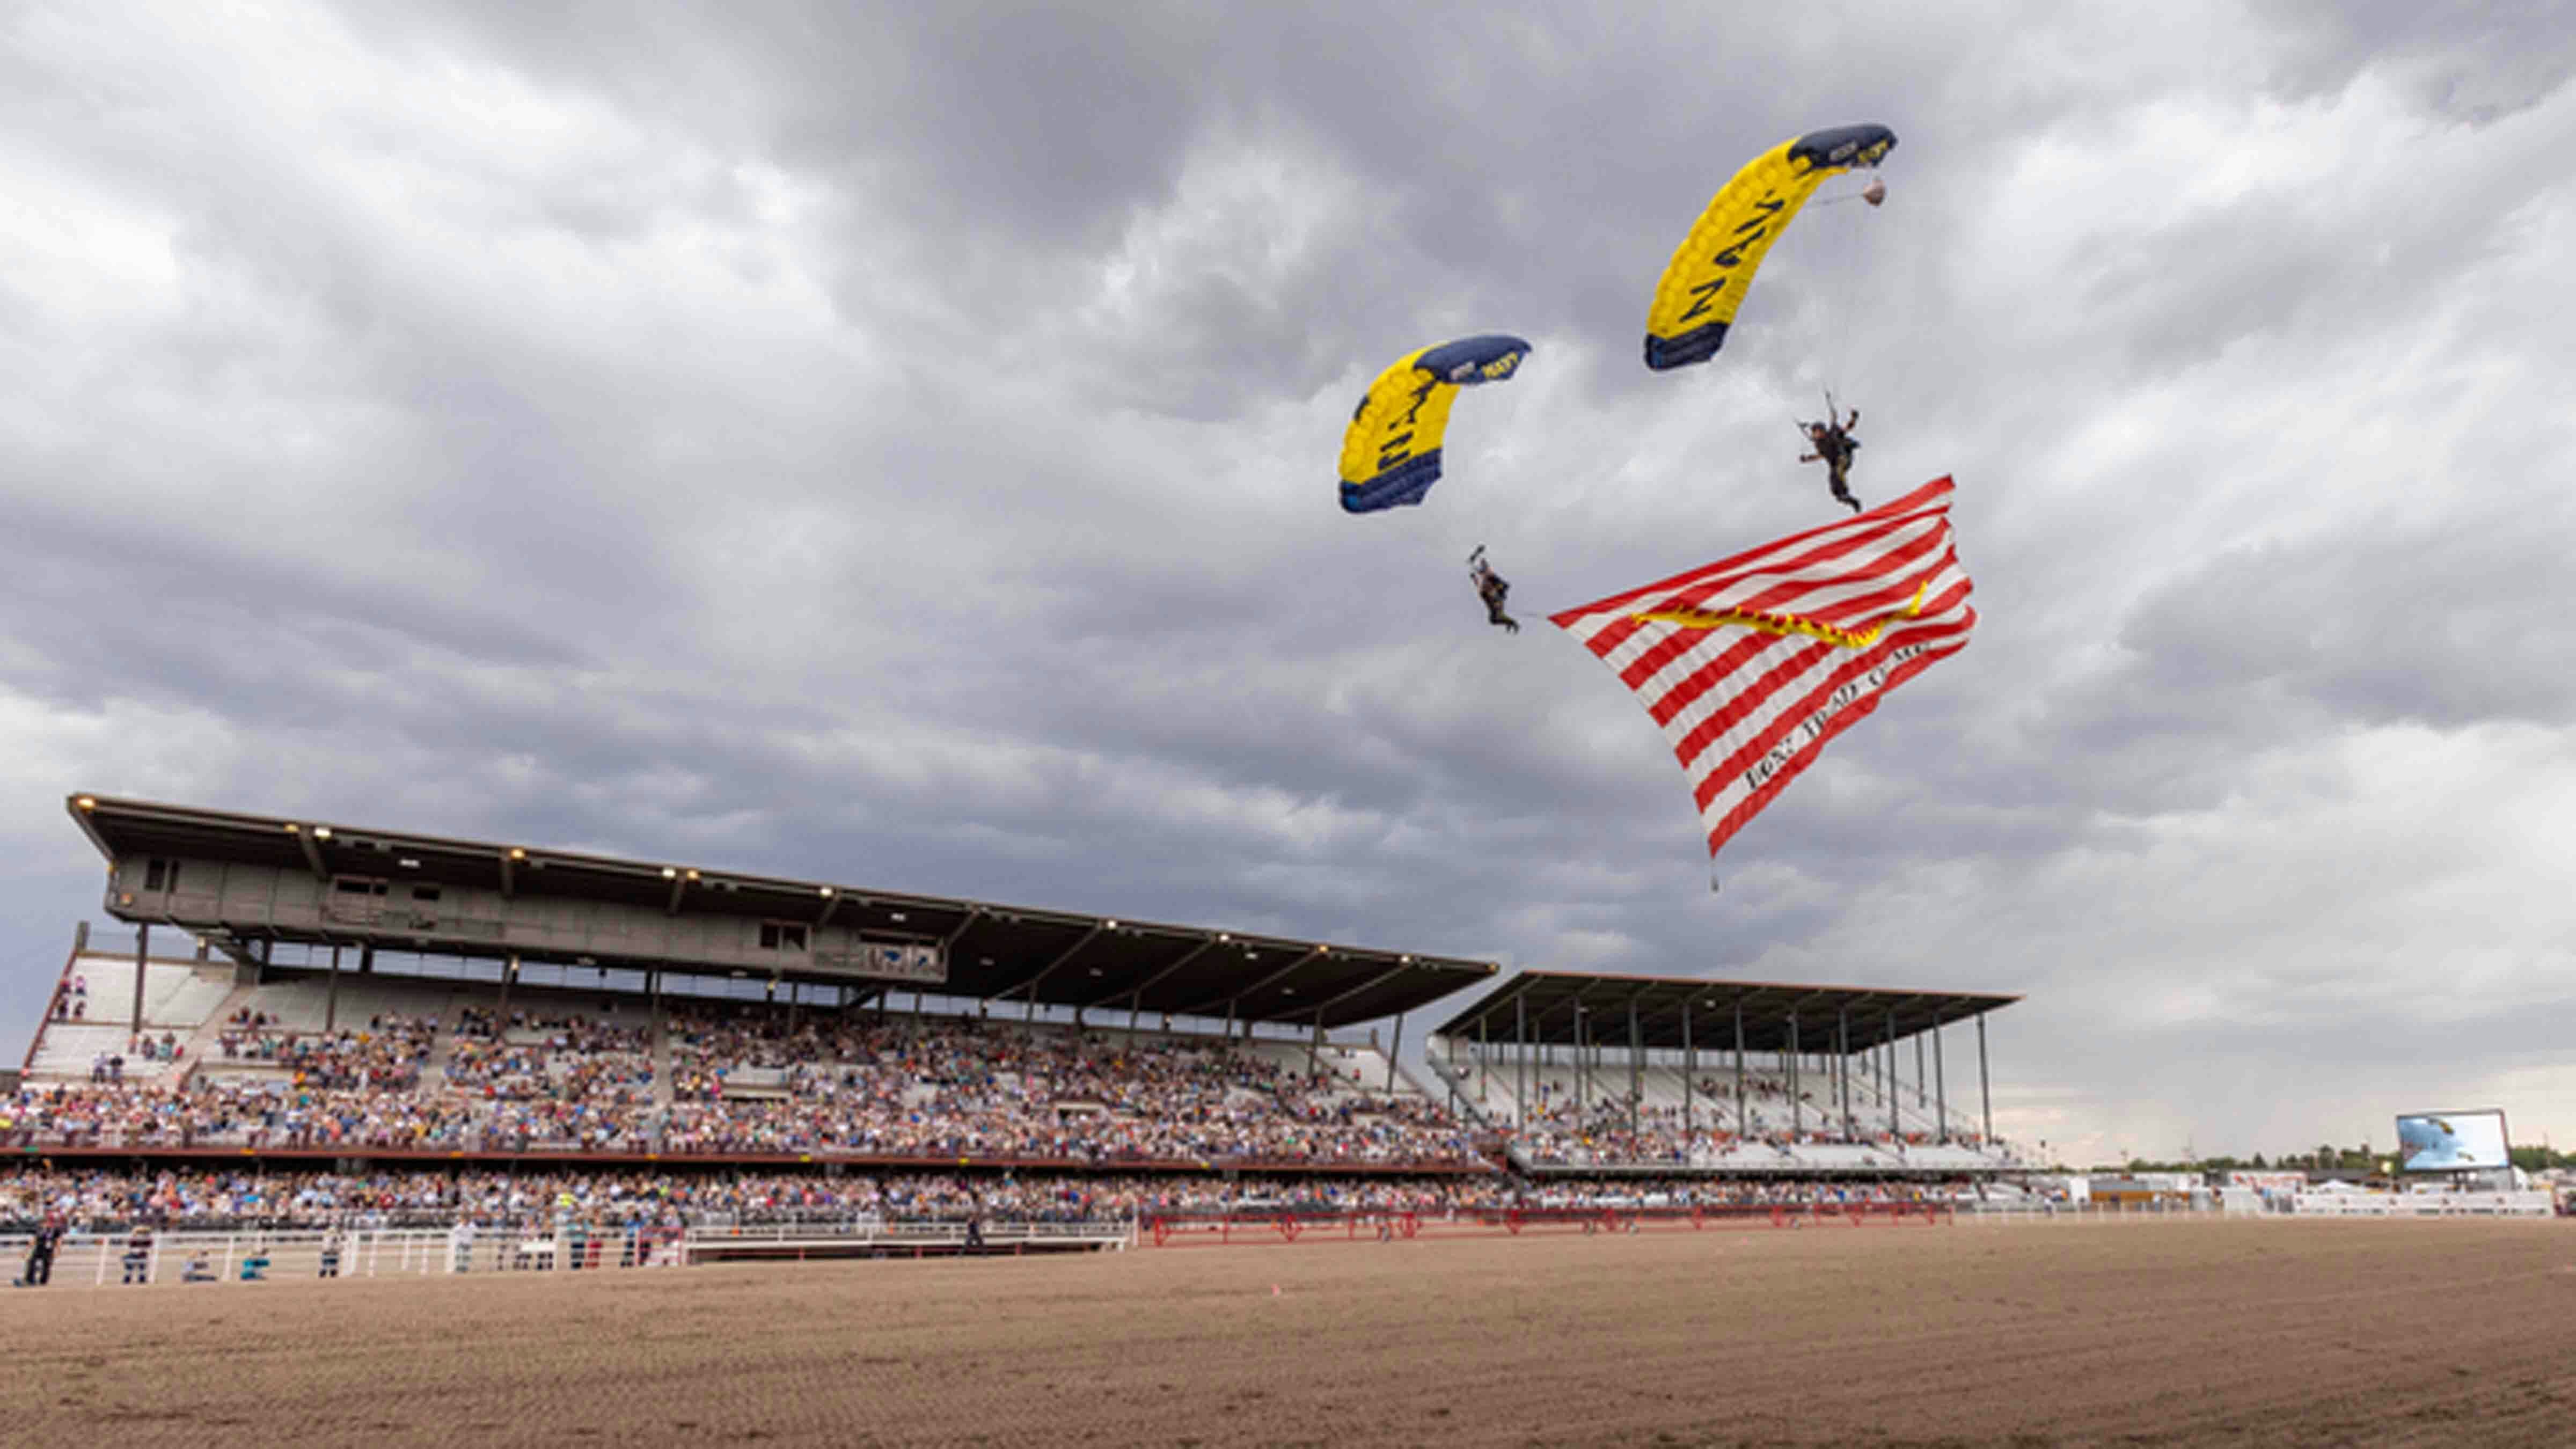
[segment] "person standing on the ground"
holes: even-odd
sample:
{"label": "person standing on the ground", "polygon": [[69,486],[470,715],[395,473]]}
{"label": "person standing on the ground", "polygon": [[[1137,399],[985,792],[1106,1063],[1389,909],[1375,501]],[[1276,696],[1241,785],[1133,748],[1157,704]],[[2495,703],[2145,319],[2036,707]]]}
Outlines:
{"label": "person standing on the ground", "polygon": [[138,1218],[131,1231],[121,1261],[122,1283],[126,1285],[149,1284],[151,1274],[154,1243],[153,1230],[148,1220]]}
{"label": "person standing on the ground", "polygon": [[21,1286],[36,1287],[47,1285],[60,1241],[65,1231],[61,1214],[49,1212],[39,1224],[31,1238],[22,1277],[19,1281]]}

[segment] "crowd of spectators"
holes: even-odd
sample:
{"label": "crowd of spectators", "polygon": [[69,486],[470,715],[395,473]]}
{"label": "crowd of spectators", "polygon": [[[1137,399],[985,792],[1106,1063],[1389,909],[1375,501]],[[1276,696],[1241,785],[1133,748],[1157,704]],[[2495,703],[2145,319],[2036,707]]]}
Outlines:
{"label": "crowd of spectators", "polygon": [[224,1058],[170,1084],[129,1084],[95,1073],[89,1090],[40,1082],[0,1101],[0,1143],[24,1147],[370,1147],[384,1150],[837,1155],[1120,1163],[1232,1161],[1480,1166],[1487,1160],[1461,1123],[1424,1098],[1363,1091],[1237,1043],[948,1018],[787,1018],[775,1013],[677,1012],[665,1034],[673,1067],[668,1099],[657,1097],[649,1028],[576,1015],[544,1016],[467,1006],[439,1059],[434,1021],[380,1014],[363,1029],[297,1035],[248,1015],[224,1024]]}
{"label": "crowd of spectators", "polygon": [[219,1034],[217,1059],[209,1067],[254,1066],[279,1069],[288,1075],[291,1084],[333,1090],[402,1093],[414,1090],[430,1057],[436,1022],[423,1018],[389,1013],[372,1017],[365,1028],[308,1033],[275,1030],[264,1017]]}
{"label": "crowd of spectators", "polygon": [[[1709,1076],[1693,1082],[1696,1097],[1706,1102],[1687,1113],[1680,1106],[1644,1103],[1615,1088],[1581,1096],[1562,1084],[1542,1081],[1535,1089],[1529,1116],[1512,1134],[1519,1153],[1527,1162],[1555,1166],[1635,1165],[1702,1166],[1771,1158],[1793,1165],[1798,1148],[1815,1146],[1873,1149],[1893,1162],[1902,1162],[1907,1148],[1945,1141],[1932,1131],[1875,1129],[1856,1114],[1835,1124],[1811,1090],[1797,1093],[1801,1111],[1785,1115],[1775,1109],[1791,1099],[1785,1083],[1765,1076],[1748,1076],[1741,1099],[1733,1076]],[[1952,1132],[1947,1143],[1974,1148],[1984,1146],[1978,1134]]]}
{"label": "crowd of spectators", "polygon": [[0,1232],[55,1214],[89,1231],[147,1222],[166,1227],[402,1227],[453,1223],[530,1224],[576,1219],[591,1223],[638,1224],[982,1220],[1010,1222],[1115,1221],[1159,1214],[1390,1212],[1440,1214],[1509,1208],[1571,1210],[1611,1207],[1734,1207],[1852,1201],[1921,1200],[1972,1191],[1958,1186],[1714,1181],[1708,1179],[1527,1181],[1494,1174],[1443,1176],[1221,1178],[1215,1175],[890,1173],[845,1175],[641,1172],[380,1171],[362,1174],[246,1168],[91,1170],[15,1164],[0,1172]]}

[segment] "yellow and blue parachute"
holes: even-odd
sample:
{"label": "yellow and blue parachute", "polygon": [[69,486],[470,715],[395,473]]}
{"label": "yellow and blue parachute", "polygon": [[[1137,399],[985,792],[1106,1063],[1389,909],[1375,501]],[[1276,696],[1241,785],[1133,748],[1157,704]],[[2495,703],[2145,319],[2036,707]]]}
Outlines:
{"label": "yellow and blue parachute", "polygon": [[1656,289],[1644,346],[1646,366],[1659,372],[1705,361],[1719,350],[1743,297],[1768,249],[1824,179],[1855,167],[1875,167],[1897,143],[1894,133],[1883,125],[1861,124],[1818,131],[1787,141],[1746,165],[1713,199],[1672,258]]}
{"label": "yellow and blue parachute", "polygon": [[1442,471],[1442,439],[1458,388],[1509,379],[1532,348],[1526,340],[1508,335],[1488,334],[1460,339],[1411,353],[1380,373],[1363,396],[1347,432],[1340,460],[1340,501],[1346,512],[1361,513],[1420,503]]}

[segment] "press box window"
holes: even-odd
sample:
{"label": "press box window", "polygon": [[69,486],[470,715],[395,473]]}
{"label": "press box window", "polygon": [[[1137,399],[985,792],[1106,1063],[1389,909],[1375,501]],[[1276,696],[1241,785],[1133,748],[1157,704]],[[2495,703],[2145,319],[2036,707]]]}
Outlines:
{"label": "press box window", "polygon": [[762,949],[804,952],[807,948],[807,927],[801,924],[773,922],[763,922],[760,927],[760,945]]}

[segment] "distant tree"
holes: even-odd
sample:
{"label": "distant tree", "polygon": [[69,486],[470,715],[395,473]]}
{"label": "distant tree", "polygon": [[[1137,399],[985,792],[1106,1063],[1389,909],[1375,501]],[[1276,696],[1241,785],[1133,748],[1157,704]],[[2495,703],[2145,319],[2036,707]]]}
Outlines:
{"label": "distant tree", "polygon": [[2257,1152],[2250,1159],[2249,1166],[2250,1170],[2259,1171],[2268,1170],[2263,1154]]}

